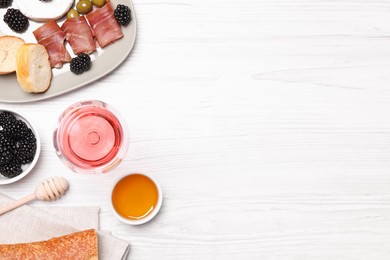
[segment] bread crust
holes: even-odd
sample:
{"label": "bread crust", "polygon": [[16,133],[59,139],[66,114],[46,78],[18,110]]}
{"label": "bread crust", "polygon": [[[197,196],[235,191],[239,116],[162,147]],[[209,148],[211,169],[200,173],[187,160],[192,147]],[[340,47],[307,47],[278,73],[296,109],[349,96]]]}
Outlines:
{"label": "bread crust", "polygon": [[73,233],[63,236],[53,238],[49,240],[29,243],[9,244],[4,244],[0,245],[0,259],[28,259],[32,260],[39,259],[46,259],[71,260],[75,259],[86,260],[98,259],[98,240],[96,231],[92,229],[82,231]]}

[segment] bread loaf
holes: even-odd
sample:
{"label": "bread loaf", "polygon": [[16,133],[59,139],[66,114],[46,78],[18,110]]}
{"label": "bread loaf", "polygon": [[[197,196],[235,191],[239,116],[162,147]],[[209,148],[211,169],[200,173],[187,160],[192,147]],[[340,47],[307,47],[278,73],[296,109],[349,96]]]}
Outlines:
{"label": "bread loaf", "polygon": [[17,52],[20,46],[24,44],[25,42],[23,39],[15,36],[1,36],[1,33],[0,35],[0,74],[6,74],[14,72],[16,69],[16,58]]}
{"label": "bread loaf", "polygon": [[50,65],[48,53],[46,49],[43,45],[29,43],[23,45],[19,47],[16,57],[16,73],[19,84],[22,89],[27,92],[38,93],[46,91],[49,87],[51,82],[52,75],[52,71]]}
{"label": "bread loaf", "polygon": [[92,229],[78,232],[44,241],[27,243],[13,244],[4,244],[0,245],[0,259],[13,259],[17,260],[22,259],[28,259],[32,260],[45,259],[72,260],[76,259],[85,260],[98,260],[98,241],[96,231]]}

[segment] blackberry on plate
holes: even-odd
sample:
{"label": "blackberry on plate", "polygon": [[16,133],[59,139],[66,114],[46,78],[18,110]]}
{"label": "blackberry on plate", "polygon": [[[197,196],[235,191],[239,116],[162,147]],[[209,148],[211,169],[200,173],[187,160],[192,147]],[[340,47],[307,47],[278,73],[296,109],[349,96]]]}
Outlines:
{"label": "blackberry on plate", "polygon": [[7,136],[12,137],[16,139],[22,138],[23,137],[27,134],[27,130],[28,128],[25,122],[21,120],[14,120],[9,123],[4,125],[3,128],[2,133]]}
{"label": "blackberry on plate", "polygon": [[91,61],[91,59],[89,55],[85,53],[81,53],[77,55],[78,58],[79,56],[79,58],[87,61]]}
{"label": "blackberry on plate", "polygon": [[0,8],[4,8],[10,6],[13,0],[0,0]]}
{"label": "blackberry on plate", "polygon": [[91,65],[91,60],[85,57],[86,56],[90,57],[86,54],[85,54],[80,57],[81,54],[78,54],[80,55],[76,57],[71,59],[70,65],[70,69],[73,73],[77,75],[81,74],[86,71],[90,69]]}
{"label": "blackberry on plate", "polygon": [[0,166],[6,165],[6,164],[10,162],[13,158],[14,157],[12,152],[10,150],[7,150],[0,152]]}
{"label": "blackberry on plate", "polygon": [[20,11],[20,10],[12,8],[9,8],[4,16],[3,20],[13,31],[18,32],[22,32],[27,29],[28,25],[29,27],[29,22],[26,16],[23,15]]}
{"label": "blackberry on plate", "polygon": [[17,120],[6,120],[8,121],[0,122],[0,131],[3,135],[8,136],[12,136],[13,134],[14,122]]}
{"label": "blackberry on plate", "polygon": [[85,53],[79,53],[77,57],[85,61],[87,64],[85,71],[88,71],[90,69],[91,65],[91,59],[89,55]]}
{"label": "blackberry on plate", "polygon": [[28,129],[27,125],[24,121],[20,120],[16,120],[12,126],[10,127],[12,130],[12,135],[16,138],[22,138],[27,135],[27,131]]}
{"label": "blackberry on plate", "polygon": [[10,121],[16,120],[15,116],[13,115],[9,112],[4,112],[0,114],[0,126],[5,123],[12,122]]}
{"label": "blackberry on plate", "polygon": [[33,132],[23,120],[17,119],[10,112],[0,112],[0,174],[9,179],[23,173],[22,166],[31,163],[36,155],[37,147],[37,140]]}
{"label": "blackberry on plate", "polygon": [[124,26],[128,25],[130,23],[131,19],[131,11],[129,7],[125,5],[119,4],[118,4],[114,11],[114,15],[118,23]]}
{"label": "blackberry on plate", "polygon": [[36,140],[35,136],[33,132],[30,128],[27,128],[26,134],[25,135],[22,140],[23,141],[28,142],[30,144],[36,144]]}
{"label": "blackberry on plate", "polygon": [[13,139],[8,136],[5,135],[1,133],[0,138],[0,152],[5,151],[13,150],[15,148],[15,144]]}
{"label": "blackberry on plate", "polygon": [[0,166],[0,171],[2,175],[8,178],[12,178],[17,176],[21,174],[23,172],[21,163],[18,159],[14,158],[12,161],[7,164],[3,166]]}
{"label": "blackberry on plate", "polygon": [[23,164],[27,164],[32,162],[34,158],[36,151],[36,142],[35,138],[27,139],[17,142],[16,149],[15,153],[17,158],[18,157],[21,160]]}

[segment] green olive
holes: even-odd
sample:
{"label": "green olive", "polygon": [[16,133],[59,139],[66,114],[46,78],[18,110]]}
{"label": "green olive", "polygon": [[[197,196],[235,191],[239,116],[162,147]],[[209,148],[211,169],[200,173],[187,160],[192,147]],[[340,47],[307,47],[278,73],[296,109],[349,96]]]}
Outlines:
{"label": "green olive", "polygon": [[89,13],[92,9],[92,2],[89,0],[80,0],[76,5],[76,10],[81,14],[85,14]]}
{"label": "green olive", "polygon": [[106,4],[106,0],[92,0],[93,4],[98,7],[101,7],[105,5]]}
{"label": "green olive", "polygon": [[79,13],[74,9],[70,9],[67,13],[67,18],[74,18],[79,16]]}

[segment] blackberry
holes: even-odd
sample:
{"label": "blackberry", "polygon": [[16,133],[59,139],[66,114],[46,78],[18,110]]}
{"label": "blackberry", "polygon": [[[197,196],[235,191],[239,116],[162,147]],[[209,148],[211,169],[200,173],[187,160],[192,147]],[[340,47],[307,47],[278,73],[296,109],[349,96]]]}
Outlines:
{"label": "blackberry", "polygon": [[81,74],[89,69],[91,65],[91,61],[86,59],[85,57],[81,57],[81,58],[77,56],[78,57],[73,58],[70,63],[70,69],[73,73],[77,75]]}
{"label": "blackberry", "polygon": [[34,134],[30,128],[27,128],[26,134],[25,135],[23,139],[23,141],[25,141],[31,143],[35,143],[36,145],[36,139]]}
{"label": "blackberry", "polygon": [[10,6],[13,0],[0,0],[0,8],[4,8]]}
{"label": "blackberry", "polygon": [[21,120],[16,120],[12,126],[11,128],[13,132],[12,133],[13,136],[17,139],[22,138],[27,135],[27,132],[28,128],[25,122]]}
{"label": "blackberry", "polygon": [[4,123],[10,122],[16,120],[15,116],[13,115],[9,112],[2,112],[0,115],[0,126],[3,122]]}
{"label": "blackberry", "polygon": [[7,124],[2,124],[1,127],[1,133],[2,133],[7,136],[13,135],[12,134],[12,123],[5,123]]}
{"label": "blackberry", "polygon": [[9,136],[13,134],[13,125],[16,120],[16,119],[9,118],[2,121],[0,121],[0,132],[6,136]]}
{"label": "blackberry", "polygon": [[78,58],[79,56],[79,58],[87,61],[91,61],[91,59],[89,55],[85,53],[81,53],[77,55]]}
{"label": "blackberry", "polygon": [[3,134],[1,134],[0,139],[0,152],[9,151],[13,151],[15,147],[15,144],[12,138]]}
{"label": "blackberry", "polygon": [[12,178],[17,176],[19,175],[23,172],[22,168],[22,164],[18,159],[14,158],[12,161],[7,164],[3,166],[0,166],[0,173],[4,176],[8,178]]}
{"label": "blackberry", "polygon": [[36,151],[36,141],[35,137],[33,138],[27,138],[21,141],[17,142],[15,151],[16,157],[20,159],[24,165],[25,164],[31,163],[34,158]]}
{"label": "blackberry", "polygon": [[13,153],[9,150],[4,150],[6,151],[1,151],[0,154],[0,166],[3,166],[10,162],[14,157]]}
{"label": "blackberry", "polygon": [[3,125],[3,129],[2,131],[4,135],[18,139],[23,137],[27,134],[27,130],[28,128],[25,122],[21,120],[15,120]]}
{"label": "blackberry", "polygon": [[8,119],[3,119],[5,120],[0,120],[0,133],[6,135],[8,135],[5,133],[9,132],[9,128],[10,129],[12,125],[16,120]]}
{"label": "blackberry", "polygon": [[22,32],[27,29],[28,25],[29,27],[29,22],[26,16],[23,15],[18,9],[10,8],[9,8],[4,16],[3,20],[10,28],[11,29],[16,32]]}
{"label": "blackberry", "polygon": [[79,53],[77,57],[85,61],[87,64],[85,71],[88,71],[90,69],[91,65],[91,59],[89,55],[84,53]]}
{"label": "blackberry", "polygon": [[124,26],[128,25],[130,23],[131,19],[131,11],[129,7],[125,5],[119,4],[118,4],[114,11],[114,15],[118,23]]}

